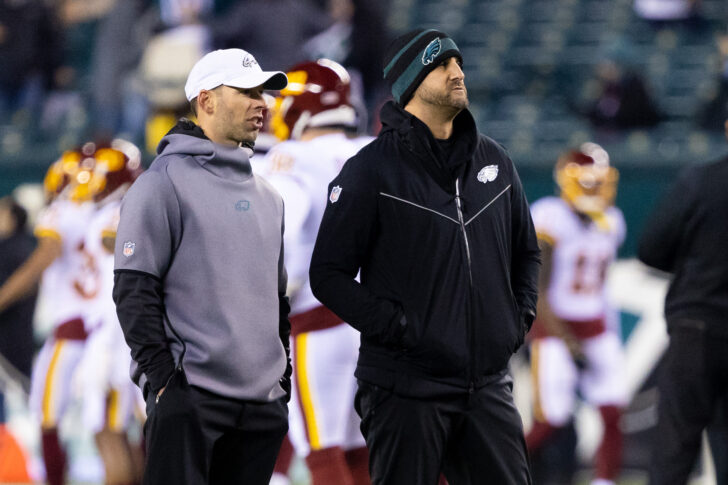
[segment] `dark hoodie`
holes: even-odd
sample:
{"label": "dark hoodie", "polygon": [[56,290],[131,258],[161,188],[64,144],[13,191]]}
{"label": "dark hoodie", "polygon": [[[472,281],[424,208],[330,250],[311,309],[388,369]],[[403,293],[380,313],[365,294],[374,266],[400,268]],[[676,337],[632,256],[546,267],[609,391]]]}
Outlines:
{"label": "dark hoodie", "polygon": [[[426,396],[477,388],[505,372],[510,355],[519,347],[535,313],[539,252],[526,198],[512,162],[502,147],[487,137],[478,133],[472,116],[466,109],[455,118],[452,149],[447,158],[424,123],[391,102],[382,108],[383,129],[378,138],[346,163],[339,176],[331,182],[329,201],[320,228],[311,263],[310,276],[313,292],[320,301],[361,332],[361,345],[356,377],[405,395]],[[354,279],[361,269],[361,284]]]}
{"label": "dark hoodie", "polygon": [[648,265],[674,274],[665,301],[665,312],[669,332],[679,325],[696,326],[695,319],[711,334],[724,338],[728,337],[728,260],[725,253],[728,246],[728,226],[726,219],[728,212],[728,192],[724,189],[728,178],[728,157],[716,162],[699,166],[692,165],[684,169],[674,184],[653,211],[645,226],[640,242],[638,256],[641,261]]}

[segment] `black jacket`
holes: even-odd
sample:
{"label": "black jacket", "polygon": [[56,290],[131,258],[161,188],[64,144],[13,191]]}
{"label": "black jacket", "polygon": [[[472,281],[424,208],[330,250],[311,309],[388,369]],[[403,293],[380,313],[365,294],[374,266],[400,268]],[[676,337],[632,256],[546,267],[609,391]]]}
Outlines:
{"label": "black jacket", "polygon": [[[447,160],[426,125],[390,101],[382,110],[381,117],[384,127],[378,138],[346,163],[340,175],[329,184],[329,200],[318,234],[310,269],[311,286],[316,297],[362,334],[356,377],[410,396],[477,388],[503,373],[513,352],[519,347],[535,312],[539,251],[528,205],[512,161],[496,142],[478,133],[472,116],[466,109],[455,118],[453,151]],[[361,269],[361,285],[354,279]]]}
{"label": "black jacket", "polygon": [[670,331],[678,321],[694,319],[702,320],[711,331],[728,337],[728,231],[728,158],[718,162],[702,166],[691,166],[684,169],[676,182],[653,211],[641,237],[638,256],[645,264],[675,274],[665,301],[665,313]]}

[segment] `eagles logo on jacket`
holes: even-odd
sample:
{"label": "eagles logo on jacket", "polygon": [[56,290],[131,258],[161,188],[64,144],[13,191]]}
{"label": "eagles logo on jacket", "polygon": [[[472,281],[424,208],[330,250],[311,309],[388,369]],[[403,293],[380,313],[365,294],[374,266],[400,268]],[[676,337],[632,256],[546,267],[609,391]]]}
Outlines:
{"label": "eagles logo on jacket", "polygon": [[[455,118],[451,154],[447,158],[426,125],[391,101],[381,111],[383,128],[378,138],[349,160],[329,186],[329,198],[312,257],[310,277],[313,290],[318,299],[362,333],[356,377],[405,395],[422,396],[477,388],[505,373],[510,356],[521,345],[536,309],[539,251],[529,208],[514,165],[502,147],[489,138],[478,133],[472,115],[465,109]],[[354,279],[360,270],[360,283]]]}

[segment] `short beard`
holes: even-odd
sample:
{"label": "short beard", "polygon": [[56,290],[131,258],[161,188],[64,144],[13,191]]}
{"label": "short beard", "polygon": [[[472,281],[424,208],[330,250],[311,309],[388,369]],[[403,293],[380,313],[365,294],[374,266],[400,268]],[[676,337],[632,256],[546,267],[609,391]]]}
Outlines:
{"label": "short beard", "polygon": [[238,140],[240,144],[251,143],[255,143],[257,136],[259,132],[258,131],[255,131],[251,132],[243,132],[239,135],[236,137],[242,139]]}
{"label": "short beard", "polygon": [[220,123],[221,131],[223,131],[227,139],[237,142],[238,144],[245,143],[253,143],[257,140],[258,131],[246,131],[243,127],[235,125],[233,113],[229,111],[225,111],[220,118]]}
{"label": "short beard", "polygon": [[423,86],[419,94],[420,98],[426,103],[435,106],[450,108],[459,111],[468,108],[469,104],[466,90],[464,97],[457,97],[452,96],[452,93],[448,94],[431,90]]}

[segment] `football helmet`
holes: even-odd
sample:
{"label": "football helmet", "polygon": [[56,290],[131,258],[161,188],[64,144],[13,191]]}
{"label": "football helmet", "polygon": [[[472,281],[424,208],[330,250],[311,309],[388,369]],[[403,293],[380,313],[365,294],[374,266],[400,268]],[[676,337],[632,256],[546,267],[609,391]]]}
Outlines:
{"label": "football helmet", "polygon": [[554,178],[560,189],[561,197],[568,201],[577,211],[591,216],[599,215],[614,203],[619,175],[617,169],[611,166],[608,154],[599,144],[588,142],[581,145],[578,149],[565,152],[559,157],[554,170]]}
{"label": "football helmet", "polygon": [[344,67],[333,61],[324,59],[297,64],[287,72],[289,82],[286,88],[281,90],[272,113],[271,121],[273,133],[281,140],[300,138],[305,128],[312,127],[342,126],[352,128],[357,128],[357,114],[350,98],[350,76]]}
{"label": "football helmet", "polygon": [[133,143],[122,139],[113,139],[109,146],[103,146],[97,149],[94,155],[96,162],[94,169],[94,176],[97,180],[93,193],[93,198],[96,203],[109,197],[121,197],[143,171],[141,160],[141,152]]}
{"label": "football helmet", "polygon": [[49,203],[63,192],[70,183],[78,170],[78,167],[81,160],[81,153],[72,149],[63,153],[59,159],[52,163],[46,173],[43,183],[44,190],[47,204]]}
{"label": "football helmet", "polygon": [[141,153],[135,145],[125,140],[115,139],[109,144],[98,144],[94,142],[87,142],[79,149],[73,152],[79,160],[68,184],[68,197],[75,202],[93,201],[100,202],[110,196],[120,197],[143,170],[141,164]]}

